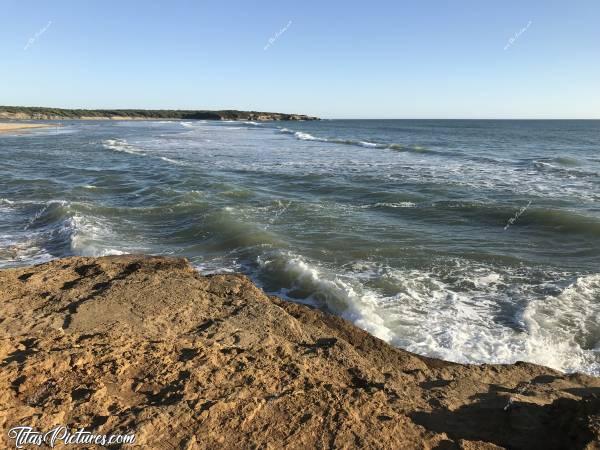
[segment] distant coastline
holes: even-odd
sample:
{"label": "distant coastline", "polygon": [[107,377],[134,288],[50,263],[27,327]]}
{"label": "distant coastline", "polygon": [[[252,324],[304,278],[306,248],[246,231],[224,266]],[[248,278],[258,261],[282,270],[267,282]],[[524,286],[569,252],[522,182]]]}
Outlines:
{"label": "distant coastline", "polygon": [[290,120],[294,121],[309,120],[319,120],[318,117],[296,114],[251,111],[223,110],[214,111],[206,110],[156,110],[134,109],[71,109],[40,107],[0,106],[0,119],[15,120],[153,120],[158,119],[171,120],[192,120],[196,119],[207,120],[238,120],[273,121]]}

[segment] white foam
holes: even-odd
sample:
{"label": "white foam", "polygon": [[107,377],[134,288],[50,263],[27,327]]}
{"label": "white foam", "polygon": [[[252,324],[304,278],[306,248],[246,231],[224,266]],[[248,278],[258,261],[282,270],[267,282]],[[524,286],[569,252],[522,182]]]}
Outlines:
{"label": "white foam", "polygon": [[286,277],[293,279],[293,286],[279,293],[285,297],[295,289],[300,289],[311,292],[311,295],[303,301],[309,303],[325,305],[334,312],[351,321],[357,326],[382,339],[388,341],[393,337],[393,333],[384,325],[384,319],[376,312],[376,305],[374,297],[367,292],[359,292],[349,281],[345,281],[299,256],[289,252],[281,252],[268,258],[262,257],[258,258],[259,267],[264,270],[273,270],[283,271]]}
{"label": "white foam", "polygon": [[146,155],[141,150],[135,147],[129,143],[124,139],[107,139],[102,142],[102,144],[105,148],[110,149],[114,151],[121,152],[138,155]]}
{"label": "white foam", "polygon": [[374,148],[378,147],[378,144],[366,141],[359,141],[358,144],[364,147],[370,148]]}
{"label": "white foam", "polygon": [[300,132],[295,132],[294,134],[298,139],[303,140],[323,140],[318,138],[308,133]]}
{"label": "white foam", "polygon": [[379,144],[367,141],[360,141],[345,139],[332,139],[317,137],[309,133],[305,132],[297,131],[295,132],[286,128],[282,128],[278,131],[288,134],[292,134],[298,139],[304,141],[315,141],[328,143],[335,144],[352,145],[357,146],[368,148],[386,148],[387,146],[383,144]]}
{"label": "white foam", "polygon": [[530,360],[565,371],[584,371],[600,375],[600,274],[593,274],[580,277],[556,296],[550,296],[530,302],[522,315],[522,319],[528,330],[529,337],[525,350],[526,354]]}
{"label": "white foam", "polygon": [[200,125],[206,124],[208,122],[205,120],[197,120],[193,121],[183,121],[177,122],[181,125],[187,128],[190,128],[195,129],[200,128],[199,124]]}
{"label": "white foam", "polygon": [[74,214],[63,226],[64,232],[69,233],[70,239],[71,251],[75,254],[85,256],[97,256],[118,255],[127,254],[127,251],[113,248],[109,243],[114,240],[114,233],[108,223],[98,218],[79,214]]}
{"label": "white foam", "polygon": [[501,278],[500,274],[496,273],[489,273],[485,275],[474,276],[472,280],[475,286],[479,288],[486,288],[497,284],[501,282]]}
{"label": "white foam", "polygon": [[[520,360],[544,365],[563,371],[580,371],[595,374],[600,373],[600,282],[600,275],[596,274],[579,278],[557,296],[536,297],[534,292],[524,293],[522,300],[529,303],[522,314],[521,329],[497,319],[502,313],[502,305],[512,300],[505,287],[515,283],[504,279],[506,275],[482,268],[470,269],[459,275],[459,282],[451,286],[432,273],[393,270],[387,273],[401,291],[393,297],[378,297],[378,304],[387,312],[385,324],[394,334],[391,343],[417,353],[463,363],[513,363]],[[470,290],[456,286],[467,286],[472,283]],[[595,341],[585,345],[586,339]],[[509,307],[517,309],[516,303]]]}
{"label": "white foam", "polygon": [[378,207],[399,208],[412,208],[416,207],[416,204],[412,202],[406,201],[404,202],[379,202],[374,204],[373,207],[377,208]]}
{"label": "white foam", "polygon": [[497,313],[498,303],[491,298],[489,294],[475,291],[467,292],[456,291],[450,286],[432,274],[420,271],[387,270],[383,276],[399,289],[395,296],[380,299],[380,306],[387,311],[388,326],[394,330],[395,334],[392,343],[414,352],[458,362],[508,362],[509,353],[504,353],[503,336],[506,330],[494,323],[494,317]]}
{"label": "white foam", "polygon": [[174,160],[170,158],[162,156],[162,157],[159,158],[166,162],[177,165],[185,165],[185,163],[181,161]]}
{"label": "white foam", "polygon": [[[350,273],[336,274],[291,252],[280,252],[258,257],[259,269],[283,280],[289,280],[290,286],[277,293],[292,300],[324,307],[349,320],[359,327],[392,344],[416,353],[462,363],[513,363],[517,361],[526,361],[544,365],[567,372],[578,371],[600,375],[600,274],[588,275],[579,278],[556,296],[537,297],[534,291],[522,292],[519,301],[528,304],[519,317],[515,317],[512,325],[506,318],[500,319],[506,306],[518,312],[518,304],[510,288],[515,282],[512,272],[499,272],[490,267],[464,262],[455,266],[447,279],[434,272],[395,269],[374,265],[370,262],[358,262],[352,265]],[[388,287],[393,286],[397,293],[385,296],[377,288],[378,283]],[[303,293],[299,300],[297,292]]]}
{"label": "white foam", "polygon": [[123,255],[128,254],[128,252],[115,249],[109,249],[111,248],[107,249],[101,250],[100,256]]}
{"label": "white foam", "polygon": [[11,267],[22,263],[33,264],[39,264],[50,260],[53,256],[48,253],[31,237],[11,235],[0,235],[0,268]]}
{"label": "white foam", "polygon": [[208,263],[201,263],[194,266],[195,269],[201,274],[205,276],[207,275],[220,274],[226,274],[235,273],[235,270],[229,267],[215,267]]}

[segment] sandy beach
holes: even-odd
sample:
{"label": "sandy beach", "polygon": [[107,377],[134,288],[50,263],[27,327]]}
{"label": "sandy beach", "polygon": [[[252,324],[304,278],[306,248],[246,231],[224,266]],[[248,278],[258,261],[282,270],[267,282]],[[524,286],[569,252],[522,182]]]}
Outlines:
{"label": "sandy beach", "polygon": [[0,134],[5,133],[12,133],[17,131],[19,132],[28,131],[33,129],[49,127],[53,125],[48,124],[28,123],[8,123],[0,123]]}

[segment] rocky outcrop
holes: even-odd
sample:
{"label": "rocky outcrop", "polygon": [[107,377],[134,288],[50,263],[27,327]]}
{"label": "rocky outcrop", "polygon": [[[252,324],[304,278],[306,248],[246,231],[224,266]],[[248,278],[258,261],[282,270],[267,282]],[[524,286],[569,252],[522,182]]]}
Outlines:
{"label": "rocky outcrop", "polygon": [[138,448],[293,448],[480,449],[506,448],[517,449],[599,449],[600,427],[600,379],[579,374],[566,375],[532,364],[466,366],[418,356],[392,347],[339,318],[264,294],[244,275],[201,276],[183,259],[135,256],[68,258],[33,267],[0,271],[0,448],[13,448],[7,430],[22,424],[46,431],[59,423],[102,433],[135,432]]}
{"label": "rocky outcrop", "polygon": [[192,120],[196,119],[209,120],[255,120],[259,121],[300,120],[318,120],[317,117],[295,114],[290,114],[248,111],[227,110],[219,111],[193,110],[138,110],[134,109],[108,110],[67,109],[34,107],[22,107],[0,106],[0,119],[17,120],[154,120],[158,119],[165,120]]}

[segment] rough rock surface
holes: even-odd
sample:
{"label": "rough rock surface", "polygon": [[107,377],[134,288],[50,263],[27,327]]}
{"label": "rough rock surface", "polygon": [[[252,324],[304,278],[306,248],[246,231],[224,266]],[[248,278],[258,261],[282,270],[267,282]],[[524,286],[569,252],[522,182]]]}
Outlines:
{"label": "rough rock surface", "polygon": [[516,449],[600,449],[600,379],[579,374],[565,375],[533,364],[466,366],[422,357],[392,347],[339,318],[266,295],[242,275],[199,276],[184,259],[136,256],[68,258],[33,267],[0,271],[0,448],[15,447],[6,435],[11,427],[25,424],[44,431],[60,424],[91,429],[104,433],[135,431],[138,448],[281,448],[492,449],[502,447]]}

